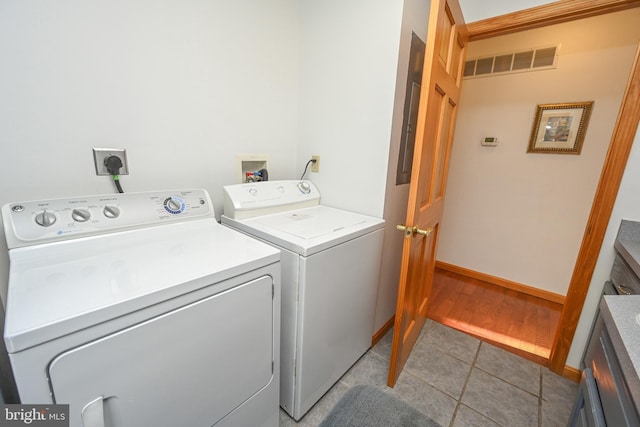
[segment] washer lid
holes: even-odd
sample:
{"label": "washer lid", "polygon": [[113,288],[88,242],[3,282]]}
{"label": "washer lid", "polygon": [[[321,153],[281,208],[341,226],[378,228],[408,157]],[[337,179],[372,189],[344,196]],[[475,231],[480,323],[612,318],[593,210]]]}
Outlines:
{"label": "washer lid", "polygon": [[314,209],[310,210],[298,210],[277,215],[268,216],[256,219],[256,223],[262,224],[277,230],[294,235],[302,239],[314,239],[337,232],[341,230],[368,224],[367,223],[368,218],[348,212],[330,209]]}
{"label": "washer lid", "polygon": [[222,216],[222,222],[231,226],[302,255],[307,256],[384,227],[384,220],[340,209],[320,205],[313,207],[299,209],[242,220],[235,220]]}
{"label": "washer lid", "polygon": [[205,287],[216,284],[279,261],[279,250],[222,226],[212,218],[198,220],[27,247],[10,250],[10,270],[6,312],[5,341],[9,354],[151,306]]}

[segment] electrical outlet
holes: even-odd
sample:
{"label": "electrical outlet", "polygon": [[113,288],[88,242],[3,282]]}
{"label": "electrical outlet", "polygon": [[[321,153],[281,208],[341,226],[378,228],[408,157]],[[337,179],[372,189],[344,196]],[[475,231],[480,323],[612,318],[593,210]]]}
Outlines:
{"label": "electrical outlet", "polygon": [[316,161],[311,165],[311,172],[319,172],[320,160],[320,156],[318,155],[313,155],[311,159]]}
{"label": "electrical outlet", "polygon": [[105,165],[105,159],[113,155],[118,156],[121,160],[123,165],[120,170],[119,175],[129,175],[128,164],[125,149],[107,148],[93,148],[94,161],[96,170],[96,174],[99,176],[106,175],[110,175],[110,174]]}

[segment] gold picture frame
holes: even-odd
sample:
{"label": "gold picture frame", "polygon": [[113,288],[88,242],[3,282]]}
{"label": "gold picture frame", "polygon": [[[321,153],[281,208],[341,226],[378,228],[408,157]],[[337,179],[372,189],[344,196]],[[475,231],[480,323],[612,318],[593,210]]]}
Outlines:
{"label": "gold picture frame", "polygon": [[587,102],[544,104],[538,105],[527,153],[574,154],[579,155],[581,151],[592,108],[594,101]]}

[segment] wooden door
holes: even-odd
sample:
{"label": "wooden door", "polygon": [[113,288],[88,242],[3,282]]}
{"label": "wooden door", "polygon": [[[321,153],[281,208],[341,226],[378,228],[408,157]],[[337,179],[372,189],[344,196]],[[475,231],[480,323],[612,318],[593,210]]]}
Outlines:
{"label": "wooden door", "polygon": [[467,42],[467,33],[461,10],[457,0],[433,0],[431,3],[415,145],[406,222],[400,227],[405,234],[393,339],[388,385],[393,387],[418,337],[425,320],[432,284],[439,227],[442,215],[447,171],[460,92],[460,87]]}

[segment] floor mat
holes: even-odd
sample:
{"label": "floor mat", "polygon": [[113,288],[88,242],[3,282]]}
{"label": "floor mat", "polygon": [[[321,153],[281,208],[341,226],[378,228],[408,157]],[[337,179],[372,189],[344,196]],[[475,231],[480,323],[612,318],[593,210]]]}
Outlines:
{"label": "floor mat", "polygon": [[358,385],[347,391],[326,418],[321,422],[320,427],[441,427],[440,425],[404,402],[374,386],[364,385]]}

